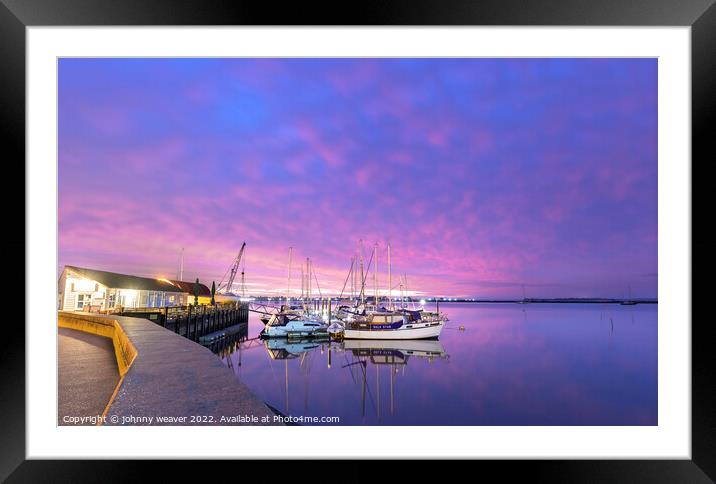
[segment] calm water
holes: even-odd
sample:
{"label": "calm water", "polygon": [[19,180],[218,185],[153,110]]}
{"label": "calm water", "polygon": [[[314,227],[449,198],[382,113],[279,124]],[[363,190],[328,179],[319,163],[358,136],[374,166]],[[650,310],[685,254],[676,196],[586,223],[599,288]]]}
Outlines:
{"label": "calm water", "polygon": [[438,341],[418,342],[345,342],[290,344],[253,340],[263,327],[256,313],[251,313],[247,340],[216,350],[238,378],[266,402],[283,413],[298,416],[339,416],[341,425],[657,425],[657,305],[630,306],[586,304],[469,304],[451,303],[439,307],[451,318]]}

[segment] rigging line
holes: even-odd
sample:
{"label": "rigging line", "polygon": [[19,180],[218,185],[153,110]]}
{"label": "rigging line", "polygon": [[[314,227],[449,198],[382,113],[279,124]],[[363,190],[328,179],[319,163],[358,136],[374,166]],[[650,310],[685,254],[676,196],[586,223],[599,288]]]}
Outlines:
{"label": "rigging line", "polygon": [[349,361],[346,354],[344,352],[344,359],[347,365],[343,365],[342,368],[348,368],[352,378],[352,379],[355,385],[357,382],[353,373],[353,369],[352,367],[353,363],[349,363]]}
{"label": "rigging line", "polygon": [[317,287],[319,293],[319,297],[322,298],[322,295],[320,287],[316,274],[315,267],[312,261],[311,265],[311,269],[313,273],[314,279],[316,283],[316,287]]}
{"label": "rigging line", "polygon": [[355,261],[353,258],[351,261],[351,266],[349,270],[349,272],[344,282],[344,284],[339,296],[339,299],[342,298],[344,290],[345,290],[348,280],[351,276],[352,274],[353,268]]}
{"label": "rigging line", "polygon": [[371,265],[373,258],[373,252],[371,252],[371,256],[368,262],[367,269],[366,267],[364,278],[363,276],[362,283],[361,292],[363,292],[364,291],[365,283],[369,274]]}
{"label": "rigging line", "polygon": [[363,369],[363,376],[366,382],[366,388],[369,398],[374,410],[377,412],[377,407],[370,389],[370,385],[368,384],[367,383],[367,362],[368,360],[366,359],[363,364],[364,365],[361,365]]}

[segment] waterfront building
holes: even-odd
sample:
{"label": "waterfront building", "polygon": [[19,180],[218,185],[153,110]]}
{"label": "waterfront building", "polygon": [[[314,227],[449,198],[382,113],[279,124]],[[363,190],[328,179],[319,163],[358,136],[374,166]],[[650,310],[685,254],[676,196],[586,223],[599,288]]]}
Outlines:
{"label": "waterfront building", "polygon": [[[175,281],[162,278],[155,279],[73,266],[65,266],[58,282],[58,309],[68,311],[103,311],[121,308],[179,306],[194,303],[194,282]],[[200,303],[205,304],[211,299],[210,291],[206,285],[200,283],[199,288]]]}

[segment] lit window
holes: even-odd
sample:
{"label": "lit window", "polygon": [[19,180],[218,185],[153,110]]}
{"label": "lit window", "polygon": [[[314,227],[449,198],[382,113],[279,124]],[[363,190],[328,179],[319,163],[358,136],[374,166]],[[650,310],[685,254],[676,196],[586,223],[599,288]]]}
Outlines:
{"label": "lit window", "polygon": [[81,309],[85,306],[90,305],[90,295],[86,294],[79,294],[77,298],[77,309]]}

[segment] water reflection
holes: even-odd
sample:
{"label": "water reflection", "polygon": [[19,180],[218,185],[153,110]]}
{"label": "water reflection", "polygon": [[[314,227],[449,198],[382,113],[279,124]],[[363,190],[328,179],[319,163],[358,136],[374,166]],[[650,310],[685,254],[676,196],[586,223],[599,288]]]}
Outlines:
{"label": "water reflection", "polygon": [[[274,338],[262,341],[270,360],[283,360],[284,366],[283,376],[284,412],[290,414],[290,375],[288,361],[297,358],[301,374],[310,375],[313,361],[312,352],[325,356],[326,368],[330,369],[334,358],[343,359],[340,368],[350,373],[353,383],[360,387],[361,416],[366,417],[366,397],[371,400],[375,391],[375,402],[370,401],[380,420],[381,406],[380,396],[381,388],[379,366],[384,366],[389,373],[390,411],[392,415],[395,411],[395,379],[398,374],[405,374],[405,368],[411,359],[424,359],[429,362],[439,359],[447,360],[449,356],[440,341],[429,340],[380,341],[358,340],[346,340],[338,342],[327,339],[289,339]],[[374,389],[370,388],[367,376],[368,369],[371,365],[376,367]],[[308,381],[305,379],[304,408],[308,407]],[[246,347],[254,342],[248,339],[241,342]],[[241,351],[241,343],[237,348]]]}
{"label": "water reflection", "polygon": [[270,358],[274,360],[282,360],[300,357],[307,352],[321,348],[321,346],[329,343],[327,338],[322,340],[316,339],[292,340],[277,338],[272,338],[263,341]]}
{"label": "water reflection", "polygon": [[436,358],[450,358],[439,340],[405,340],[401,341],[379,340],[346,340],[340,343],[341,350],[346,351],[350,351],[354,357],[363,358],[375,365],[387,364],[394,365],[407,365],[408,361],[411,357],[416,358],[425,358],[431,362]]}
{"label": "water reflection", "polygon": [[256,338],[263,325],[256,316],[247,330],[212,347],[237,376],[263,400],[287,415],[340,416],[342,425],[657,425],[657,306],[635,306],[571,304],[487,305],[445,304],[451,320],[438,340],[392,341],[347,340],[343,341],[274,339],[263,341]]}
{"label": "water reflection", "polygon": [[226,332],[224,337],[206,345],[211,351],[218,355],[221,359],[225,359],[229,355],[233,353],[239,349],[241,345],[245,343],[248,339],[249,331],[249,323],[244,323],[229,329],[231,331]]}

